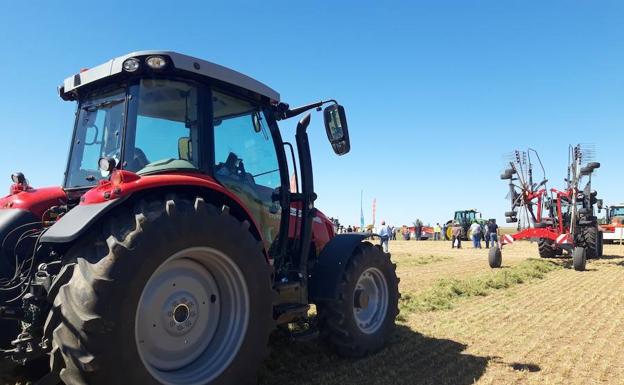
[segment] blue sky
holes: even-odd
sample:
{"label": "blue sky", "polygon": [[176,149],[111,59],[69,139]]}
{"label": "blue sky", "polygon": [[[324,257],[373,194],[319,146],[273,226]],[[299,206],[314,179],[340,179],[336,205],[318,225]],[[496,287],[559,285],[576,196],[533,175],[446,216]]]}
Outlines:
{"label": "blue sky", "polygon": [[[5,87],[0,97],[0,128],[3,149],[0,153],[0,190],[8,190],[11,172],[21,169],[35,186],[54,185],[62,181],[76,105],[62,101],[55,92],[58,84],[81,68],[93,66],[130,51],[144,49],[172,49],[237,69],[274,87],[291,106],[327,98],[336,98],[347,108],[353,151],[344,157],[335,157],[325,137],[320,113],[315,115],[310,129],[319,209],[347,224],[359,223],[360,191],[364,190],[366,222],[371,220],[370,205],[376,197],[379,217],[398,225],[420,218],[427,223],[449,219],[455,209],[478,208],[487,217],[504,218],[506,186],[499,178],[506,154],[516,148],[534,147],[542,156],[553,187],[563,187],[568,143],[595,143],[602,166],[594,185],[606,202],[624,201],[621,180],[624,143],[624,23],[624,3],[617,1],[431,1],[391,2],[265,2],[216,1],[204,2],[102,2],[90,5],[84,2],[11,2],[0,15],[0,83]],[[281,123],[284,133],[294,132],[295,120]]]}

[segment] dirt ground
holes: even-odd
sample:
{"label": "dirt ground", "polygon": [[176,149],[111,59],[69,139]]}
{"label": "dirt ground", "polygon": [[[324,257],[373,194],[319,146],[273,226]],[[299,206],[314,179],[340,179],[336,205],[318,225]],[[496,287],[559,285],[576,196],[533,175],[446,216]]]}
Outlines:
{"label": "dirt ground", "polygon": [[[574,272],[564,260],[558,261],[559,268],[546,274],[543,278],[493,291],[486,295],[459,299],[450,310],[405,313],[389,346],[374,356],[359,360],[342,359],[332,354],[328,348],[316,342],[293,343],[279,337],[273,339],[271,355],[261,376],[262,384],[381,384],[624,384],[624,246],[606,245],[604,259],[589,261],[585,272]],[[472,250],[467,241],[463,250],[451,250],[450,242],[416,241],[394,241],[390,246],[401,282],[400,287],[403,293],[421,293],[443,278],[468,279],[495,273],[487,265],[487,250]],[[538,257],[536,244],[519,242],[503,250],[503,269],[511,269],[525,259]]]}

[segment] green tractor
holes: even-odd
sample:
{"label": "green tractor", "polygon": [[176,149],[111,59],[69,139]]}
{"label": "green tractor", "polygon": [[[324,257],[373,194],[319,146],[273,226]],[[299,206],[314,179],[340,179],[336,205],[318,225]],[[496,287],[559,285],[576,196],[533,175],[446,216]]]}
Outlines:
{"label": "green tractor", "polygon": [[469,234],[469,229],[472,223],[476,221],[483,226],[487,221],[482,218],[481,213],[474,209],[467,210],[455,211],[454,218],[455,219],[447,221],[447,225],[446,234],[447,239],[452,239],[452,223],[456,222],[460,224],[463,230],[462,236],[463,240],[467,240],[471,239],[471,234]]}

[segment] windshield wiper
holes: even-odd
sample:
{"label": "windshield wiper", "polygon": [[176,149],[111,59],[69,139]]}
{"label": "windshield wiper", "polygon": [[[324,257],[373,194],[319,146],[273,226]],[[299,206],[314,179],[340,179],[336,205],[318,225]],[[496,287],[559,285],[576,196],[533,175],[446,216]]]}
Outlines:
{"label": "windshield wiper", "polygon": [[94,111],[98,109],[105,108],[109,108],[115,105],[125,102],[125,96],[124,98],[114,99],[104,101],[99,103],[94,104],[90,104],[80,107],[84,110],[89,111]]}

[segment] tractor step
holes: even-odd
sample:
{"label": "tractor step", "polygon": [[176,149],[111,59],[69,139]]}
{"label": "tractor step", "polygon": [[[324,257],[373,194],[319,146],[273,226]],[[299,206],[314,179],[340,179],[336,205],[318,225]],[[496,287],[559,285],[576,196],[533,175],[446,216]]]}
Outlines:
{"label": "tractor step", "polygon": [[290,333],[290,335],[291,339],[298,342],[308,342],[314,340],[318,338],[320,334],[319,330],[316,328],[312,327],[303,331],[293,332]]}
{"label": "tractor step", "polygon": [[306,304],[283,304],[275,307],[275,318],[278,325],[292,322],[298,319],[304,319],[308,317],[308,313],[310,306]]}

